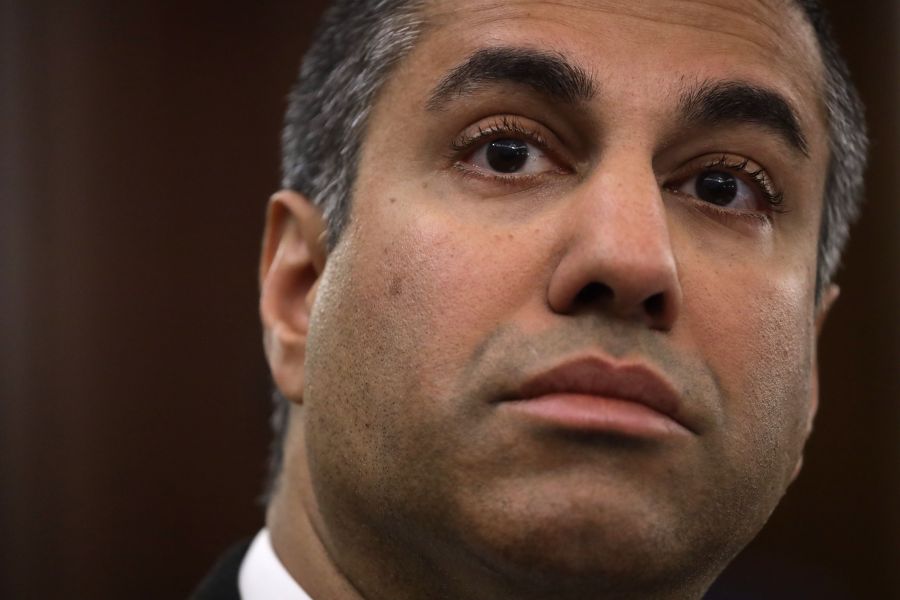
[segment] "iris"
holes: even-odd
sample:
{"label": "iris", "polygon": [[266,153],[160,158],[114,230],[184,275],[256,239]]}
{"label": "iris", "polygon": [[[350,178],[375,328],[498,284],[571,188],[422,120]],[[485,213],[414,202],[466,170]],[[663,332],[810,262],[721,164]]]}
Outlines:
{"label": "iris", "polygon": [[730,173],[719,171],[711,171],[704,174],[697,179],[696,188],[696,196],[703,200],[719,206],[724,206],[729,204],[736,198],[738,191],[738,183],[734,175]]}
{"label": "iris", "polygon": [[503,173],[513,173],[519,171],[525,164],[529,156],[528,144],[520,140],[510,139],[499,139],[490,142],[486,150],[486,159],[489,166],[496,171]]}

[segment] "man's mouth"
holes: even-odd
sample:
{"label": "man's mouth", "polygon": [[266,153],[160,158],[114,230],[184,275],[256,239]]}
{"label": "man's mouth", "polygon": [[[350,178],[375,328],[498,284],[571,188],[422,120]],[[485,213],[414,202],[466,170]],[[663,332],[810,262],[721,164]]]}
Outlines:
{"label": "man's mouth", "polygon": [[643,438],[677,435],[697,435],[681,413],[681,399],[672,384],[664,377],[648,366],[635,362],[620,362],[594,354],[572,358],[526,379],[513,396],[503,399],[501,406],[541,425],[588,433],[604,433]]}

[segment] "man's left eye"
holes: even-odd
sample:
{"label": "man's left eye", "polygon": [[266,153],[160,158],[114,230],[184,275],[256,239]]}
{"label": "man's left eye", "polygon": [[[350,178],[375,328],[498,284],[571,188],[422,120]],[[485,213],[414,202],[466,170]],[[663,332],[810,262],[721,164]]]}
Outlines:
{"label": "man's left eye", "polygon": [[705,170],[687,179],[678,187],[678,191],[718,206],[732,208],[757,210],[761,208],[759,194],[755,187],[747,183],[734,173],[724,170]]}
{"label": "man's left eye", "polygon": [[688,176],[678,175],[665,188],[674,192],[692,197],[698,200],[715,206],[742,211],[751,211],[761,213],[782,212],[783,193],[776,187],[771,178],[762,166],[741,157],[723,155],[698,167],[689,166]]}
{"label": "man's left eye", "polygon": [[516,174],[536,174],[544,172],[558,170],[553,162],[537,147],[533,144],[523,140],[514,138],[499,138],[491,141],[478,148],[468,159],[471,164],[483,170],[505,175]]}
{"label": "man's left eye", "polygon": [[685,193],[717,206],[729,206],[736,201],[740,204],[746,204],[752,199],[753,194],[748,185],[727,171],[705,171],[699,175],[688,179],[681,187],[681,191]]}

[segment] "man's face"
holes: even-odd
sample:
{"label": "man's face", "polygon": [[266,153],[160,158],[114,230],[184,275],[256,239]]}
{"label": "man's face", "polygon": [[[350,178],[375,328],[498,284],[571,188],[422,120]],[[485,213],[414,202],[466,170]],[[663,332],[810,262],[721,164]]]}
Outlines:
{"label": "man's face", "polygon": [[504,577],[540,594],[643,585],[648,597],[664,588],[701,589],[762,526],[795,474],[814,409],[815,255],[827,156],[819,89],[820,69],[812,35],[801,14],[784,2],[663,0],[637,3],[600,0],[551,2],[454,0],[429,4],[423,36],[390,77],[373,108],[355,187],[351,222],[326,262],[310,321],[301,422],[315,500],[314,521],[331,554],[349,563],[377,545],[387,554],[402,548],[437,570],[478,564],[484,579],[446,584],[480,589]]}

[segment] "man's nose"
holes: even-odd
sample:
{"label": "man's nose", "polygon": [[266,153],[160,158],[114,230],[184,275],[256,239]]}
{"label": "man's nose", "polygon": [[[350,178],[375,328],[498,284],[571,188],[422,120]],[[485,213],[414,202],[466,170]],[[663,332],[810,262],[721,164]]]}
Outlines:
{"label": "man's nose", "polygon": [[639,322],[650,328],[665,331],[670,330],[678,318],[682,297],[682,293],[670,237],[665,205],[651,165],[601,163],[594,174],[574,191],[566,205],[567,213],[561,258],[551,279],[548,295],[550,307],[560,314],[573,314],[588,311],[601,311],[615,318]]}

